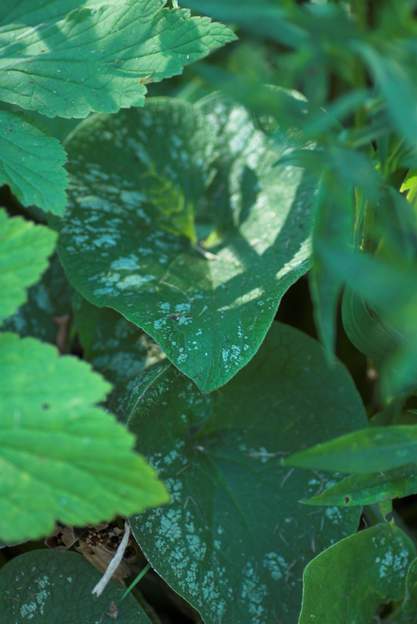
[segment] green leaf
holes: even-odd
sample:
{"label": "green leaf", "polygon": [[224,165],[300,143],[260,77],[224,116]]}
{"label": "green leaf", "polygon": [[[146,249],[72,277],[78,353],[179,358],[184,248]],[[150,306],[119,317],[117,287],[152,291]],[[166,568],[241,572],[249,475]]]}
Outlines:
{"label": "green leaf", "polygon": [[385,605],[402,599],[405,589],[405,579],[408,567],[416,553],[414,543],[399,529],[393,525],[381,524],[346,538],[329,548],[314,559],[305,569],[302,609],[298,624],[354,624],[369,624],[374,621],[380,621],[377,616]]}
{"label": "green leaf", "polygon": [[351,289],[347,288],[344,293],[342,301],[342,318],[345,331],[350,340],[356,347],[360,351],[373,360],[373,362],[380,363],[387,359],[401,344],[401,336],[385,323],[375,312],[373,312],[362,297],[356,295]]}
{"label": "green leaf", "polygon": [[287,45],[298,45],[305,42],[305,34],[300,27],[289,19],[288,12],[271,0],[257,0],[255,4],[252,0],[183,0],[182,4],[194,10],[213,16],[223,21],[235,23],[256,34]]}
{"label": "green leaf", "polygon": [[60,357],[55,348],[31,338],[21,339],[12,333],[2,333],[0,337],[0,395],[2,399],[0,407],[0,461],[1,469],[0,492],[0,539],[6,542],[37,538],[50,532],[56,519],[70,525],[80,525],[107,520],[117,514],[127,515],[167,501],[164,488],[142,458],[133,452],[134,438],[110,414],[94,405],[104,399],[110,386],[87,365],[70,356]]}
{"label": "green leaf", "polygon": [[26,303],[18,309],[13,316],[7,318],[2,325],[2,329],[15,332],[24,337],[30,336],[57,345],[63,350],[67,345],[67,341],[71,311],[71,290],[60,263],[57,255],[53,255],[48,268],[39,281],[28,290]]}
{"label": "green leaf", "polygon": [[315,318],[321,339],[328,355],[333,358],[336,330],[336,317],[338,300],[343,286],[343,280],[332,271],[332,266],[322,254],[330,241],[348,251],[352,245],[354,208],[353,201],[353,188],[347,186],[341,196],[340,191],[341,180],[331,170],[322,175],[318,194],[316,198],[315,219],[312,240],[313,263],[309,276],[309,281],[314,307]]}
{"label": "green leaf", "polygon": [[390,470],[416,461],[417,445],[417,425],[397,425],[386,427],[371,427],[353,432],[293,454],[283,462],[288,466],[296,466],[302,468],[325,470],[334,472],[355,473],[366,473]]}
{"label": "green leaf", "polygon": [[393,624],[414,624],[415,620],[417,605],[417,558],[410,565],[407,573],[406,582],[406,590],[403,602],[401,606],[390,622]]}
{"label": "green leaf", "polygon": [[253,624],[261,622],[294,622],[299,611],[302,570],[307,561],[324,548],[356,529],[359,510],[319,509],[300,505],[300,499],[313,492],[324,477],[321,473],[310,474],[281,467],[279,459],[305,443],[326,439],[365,423],[365,416],[361,402],[349,376],[340,364],[328,365],[319,344],[293,328],[274,323],[263,346],[253,361],[225,387],[208,395],[202,394],[172,366],[144,390],[143,383],[129,400],[130,408],[123,410],[130,428],[139,434],[139,448],[160,473],[171,493],[172,503],[166,507],[134,517],[131,522],[135,535],[151,564],[164,579],[199,611],[206,624],[216,624],[220,621]]}
{"label": "green leaf", "polygon": [[354,506],[370,505],[395,498],[399,498],[412,495],[417,493],[417,465],[407,465],[390,471],[367,474],[357,474],[349,476],[322,492],[303,502],[309,505]]}
{"label": "green leaf", "polygon": [[131,388],[136,387],[139,379],[154,365],[164,360],[165,356],[154,342],[142,331],[115,312],[107,308],[96,308],[80,297],[74,297],[74,329],[77,333],[83,349],[83,355],[92,364],[93,368],[102,374],[114,387],[113,391],[107,400],[107,406],[113,411],[117,411],[120,398]]}
{"label": "green leaf", "polygon": [[26,300],[26,289],[37,281],[47,266],[47,260],[53,250],[56,240],[56,234],[44,226],[36,225],[19,217],[9,218],[4,210],[0,209],[0,322],[15,312]]}
{"label": "green leaf", "polygon": [[227,27],[204,18],[192,18],[187,10],[167,10],[165,0],[85,0],[81,2],[73,0],[46,0],[42,5],[42,11],[34,9],[33,0],[24,0],[17,4],[8,0],[0,6],[0,100],[52,117],[85,117],[92,111],[115,112],[122,108],[143,105],[147,82],[155,82],[181,73],[184,66],[204,57],[211,51],[235,39],[234,34]]}
{"label": "green leaf", "polygon": [[150,620],[132,595],[122,601],[123,588],[114,582],[110,583],[99,600],[90,593],[100,578],[100,573],[79,554],[58,550],[32,550],[9,561],[0,571],[0,610],[4,624],[29,621],[33,624],[54,624],[58,622],[76,624],[112,624],[115,620],[125,624],[150,624]]}
{"label": "green leaf", "polygon": [[407,199],[413,206],[414,208],[417,207],[417,170],[410,170],[407,175],[400,189],[401,193],[406,193]]}
{"label": "green leaf", "polygon": [[66,203],[66,193],[67,175],[63,165],[66,160],[65,151],[59,141],[46,135],[32,125],[25,122],[17,115],[4,111],[0,111],[0,185],[7,184],[20,202],[25,206],[33,204],[45,211],[59,215],[63,214]]}
{"label": "green leaf", "polygon": [[417,133],[417,110],[415,103],[417,96],[417,90],[415,86],[415,75],[408,71],[409,67],[414,68],[414,57],[408,58],[409,64],[405,62],[406,58],[394,58],[399,51],[406,51],[406,46],[399,46],[395,49],[391,47],[385,55],[380,54],[377,50],[367,45],[360,44],[358,49],[372,74],[377,86],[385,100],[389,114],[395,127],[413,149],[415,148],[415,137]]}
{"label": "green leaf", "polygon": [[[294,136],[281,134],[278,150],[253,124],[248,113],[241,107],[228,104],[220,98],[208,98],[199,106],[168,99],[152,99],[144,110],[131,110],[114,117],[99,116],[81,125],[68,145],[71,156],[72,181],[69,212],[60,235],[60,256],[71,283],[91,303],[116,309],[151,336],[179,369],[194,380],[203,391],[211,391],[230,380],[256,353],[275,315],[281,298],[287,290],[308,268],[313,186],[298,167],[275,167],[278,157],[295,142]],[[114,159],[114,145],[119,146],[118,158]]]}

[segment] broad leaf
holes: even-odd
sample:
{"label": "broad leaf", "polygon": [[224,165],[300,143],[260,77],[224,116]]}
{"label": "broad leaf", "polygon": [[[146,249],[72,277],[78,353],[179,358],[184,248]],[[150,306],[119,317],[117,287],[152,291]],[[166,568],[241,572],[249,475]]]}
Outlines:
{"label": "broad leaf", "polygon": [[299,501],[328,480],[319,473],[311,474],[281,467],[279,459],[305,443],[326,439],[363,424],[365,420],[363,408],[351,380],[341,365],[329,366],[318,343],[292,328],[274,323],[261,350],[251,363],[225,387],[208,395],[201,394],[192,383],[172,367],[144,389],[142,383],[133,396],[128,396],[129,407],[124,412],[130,428],[139,434],[138,447],[158,470],[171,492],[172,504],[159,510],[133,517],[132,524],[136,538],[157,572],[198,610],[206,623],[272,624],[295,621],[299,610],[303,566],[318,552],[356,529],[359,510],[318,509],[301,505]]}
{"label": "broad leaf", "polygon": [[114,385],[120,384],[125,386],[130,379],[136,379],[144,369],[155,364],[163,359],[163,355],[155,344],[146,335],[120,315],[110,309],[95,307],[79,297],[74,300],[75,329],[78,333],[86,359]]}
{"label": "broad leaf", "polygon": [[112,411],[117,410],[119,397],[131,388],[136,387],[139,379],[150,367],[163,360],[165,356],[154,342],[145,334],[135,326],[112,310],[93,306],[80,297],[74,297],[74,329],[77,333],[82,346],[84,356],[114,387],[114,392],[108,397],[107,404]]}
{"label": "broad leaf", "polygon": [[255,128],[248,113],[241,107],[228,104],[219,98],[210,98],[198,106],[168,99],[152,99],[144,110],[132,110],[113,117],[96,117],[80,126],[68,145],[71,157],[72,181],[69,212],[60,236],[60,255],[70,281],[94,305],[112,307],[141,328],[157,342],[172,362],[204,391],[211,391],[230,380],[256,353],[274,317],[282,295],[308,268],[312,197],[315,189],[299,167],[274,166],[280,155],[296,141],[295,135],[280,134],[279,149],[274,147],[263,133]]}
{"label": "broad leaf", "polygon": [[7,318],[1,329],[13,331],[24,337],[30,336],[56,345],[63,351],[68,345],[70,326],[71,302],[71,290],[58,258],[55,254],[51,259],[50,264],[40,280],[28,290],[26,303],[17,310],[13,316]]}
{"label": "broad leaf", "polygon": [[17,115],[4,111],[0,111],[0,185],[8,184],[18,200],[25,206],[33,204],[45,211],[57,214],[63,214],[66,203],[66,193],[67,175],[63,166],[66,160],[66,154],[59,141],[46,135],[32,125],[24,121]]}
{"label": "broad leaf", "polygon": [[310,505],[353,506],[369,505],[396,498],[417,494],[417,466],[414,464],[388,471],[369,474],[357,474],[349,476],[322,492],[303,502]]}
{"label": "broad leaf", "polygon": [[157,480],[154,472],[132,449],[135,440],[111,415],[94,405],[104,399],[110,386],[86,364],[68,356],[60,357],[54,348],[31,338],[21,339],[12,333],[2,333],[0,337],[0,423],[0,461],[1,469],[0,492],[0,539],[8,542],[21,539],[37,538],[50,532],[56,519],[71,526],[99,522],[119,514],[127,515],[167,501],[164,487]]}
{"label": "broad leaf", "polygon": [[184,66],[205,56],[211,51],[233,40],[236,36],[225,26],[212,22],[207,18],[192,18],[187,10],[170,10],[165,7],[166,0],[70,0],[47,0],[42,3],[42,10],[37,10],[32,0],[23,0],[16,4],[13,0],[4,0],[0,8],[0,100],[53,117],[85,117],[92,111],[115,112],[122,108],[143,105],[147,82],[155,82],[181,73]]}
{"label": "broad leaf", "polygon": [[315,446],[306,450],[295,453],[285,460],[285,465],[306,468],[348,473],[366,473],[390,470],[416,461],[417,453],[417,425],[396,425],[385,427],[371,427],[353,432]]}
{"label": "broad leaf", "polygon": [[397,527],[387,524],[381,524],[346,538],[317,556],[305,569],[302,609],[298,624],[369,624],[374,621],[381,621],[376,617],[388,603],[400,601],[404,595],[407,570],[416,553],[414,543]]}
{"label": "broad leaf", "polygon": [[15,312],[26,300],[26,289],[37,281],[47,266],[48,258],[51,254],[55,245],[56,237],[55,233],[44,226],[36,225],[19,217],[9,218],[4,210],[0,209],[0,322]]}
{"label": "broad leaf", "polygon": [[417,559],[414,560],[409,567],[406,579],[406,590],[403,602],[399,609],[389,621],[392,624],[414,624],[415,622],[417,607]]}
{"label": "broad leaf", "polygon": [[115,620],[123,624],[150,624],[150,620],[132,594],[122,601],[123,588],[112,581],[99,600],[90,593],[100,577],[100,573],[78,554],[59,550],[33,550],[11,560],[0,571],[0,610],[4,624],[15,622],[29,622],[33,624],[95,624],[112,624]]}

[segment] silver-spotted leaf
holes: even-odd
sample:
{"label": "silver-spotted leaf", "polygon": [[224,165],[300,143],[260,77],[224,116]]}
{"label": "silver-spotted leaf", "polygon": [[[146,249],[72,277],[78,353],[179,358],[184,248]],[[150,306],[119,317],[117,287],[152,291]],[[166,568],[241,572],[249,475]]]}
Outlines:
{"label": "silver-spotted leaf", "polygon": [[274,323],[261,349],[253,361],[226,386],[208,395],[203,394],[172,366],[144,388],[143,382],[133,397],[129,396],[124,414],[131,429],[139,434],[137,446],[157,469],[171,493],[172,503],[164,508],[135,516],[131,521],[136,539],[158,573],[197,609],[206,623],[272,624],[296,621],[300,606],[302,571],[306,563],[320,551],[356,529],[359,510],[306,507],[299,502],[323,484],[335,481],[320,474],[283,468],[279,459],[303,444],[328,439],[340,432],[360,426],[365,422],[364,410],[350,377],[339,363],[330,368],[319,344],[298,331],[282,324]]}
{"label": "silver-spotted leaf", "polygon": [[62,0],[45,0],[38,9],[32,0],[3,0],[0,7],[0,100],[52,117],[56,116],[84,118],[92,111],[115,112],[122,108],[143,105],[147,82],[155,82],[181,73],[184,66],[205,56],[211,51],[235,39],[233,32],[225,26],[212,22],[207,18],[193,18],[187,10],[171,10],[166,7],[166,0]]}
{"label": "silver-spotted leaf", "polygon": [[20,623],[47,624],[114,624],[115,620],[121,624],[150,624],[150,621],[137,601],[131,595],[122,601],[123,588],[112,581],[102,596],[98,599],[91,594],[92,590],[100,578],[100,573],[79,554],[57,550],[33,550],[11,560],[0,571],[0,611],[3,624]]}
{"label": "silver-spotted leaf", "polygon": [[158,343],[171,361],[204,391],[210,391],[223,385],[248,363],[258,349],[274,317],[281,298],[286,291],[308,268],[313,187],[300,167],[274,166],[280,155],[295,144],[294,133],[276,135],[279,148],[273,146],[265,135],[255,128],[246,109],[226,103],[219,98],[210,98],[198,106],[167,99],[150,100],[145,109],[123,112],[116,117],[98,116],[79,126],[68,145],[72,175],[69,212],[60,236],[60,255],[70,281],[94,305],[112,307],[141,328]]}
{"label": "silver-spotted leaf", "polygon": [[57,520],[70,525],[82,525],[107,520],[118,514],[127,515],[167,501],[166,491],[146,462],[133,451],[134,437],[108,413],[97,407],[96,403],[103,401],[110,386],[85,363],[69,356],[60,357],[56,349],[31,338],[22,339],[12,333],[1,333],[0,338],[0,464],[1,468],[0,491],[0,539],[6,542],[35,538],[48,534]]}
{"label": "silver-spotted leaf", "polygon": [[26,300],[27,296],[26,289],[37,281],[47,267],[48,259],[54,248],[56,240],[56,234],[51,230],[43,226],[34,224],[19,217],[9,218],[4,210],[0,209],[0,322],[14,313]]}
{"label": "silver-spotted leaf", "polygon": [[346,538],[326,550],[309,563],[304,572],[304,580],[302,610],[298,624],[368,624],[379,621],[378,614],[382,613],[383,607],[393,602],[400,602],[404,595],[407,570],[416,553],[415,545],[410,538],[397,527],[387,524],[381,524]]}

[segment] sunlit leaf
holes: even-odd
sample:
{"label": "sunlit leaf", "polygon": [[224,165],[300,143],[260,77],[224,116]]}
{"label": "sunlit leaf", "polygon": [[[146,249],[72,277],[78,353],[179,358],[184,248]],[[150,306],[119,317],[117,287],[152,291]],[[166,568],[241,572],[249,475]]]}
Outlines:
{"label": "sunlit leaf", "polygon": [[[282,296],[308,268],[310,251],[311,207],[315,187],[300,167],[274,166],[280,155],[297,141],[297,133],[282,133],[272,141],[254,126],[245,109],[227,103],[219,98],[210,98],[198,106],[168,99],[151,100],[145,109],[125,112],[116,117],[99,116],[81,125],[67,145],[71,155],[72,182],[69,211],[60,236],[60,256],[71,284],[92,304],[114,308],[152,337],[177,367],[196,382],[203,391],[210,391],[224,384],[249,362],[258,349],[275,315]],[[119,149],[118,159],[114,158],[114,145]]]}
{"label": "sunlit leaf", "polygon": [[229,28],[205,18],[192,18],[187,10],[168,10],[165,0],[82,0],[47,0],[42,3],[42,10],[36,10],[32,0],[23,0],[17,3],[12,0],[5,0],[0,6],[0,100],[53,117],[86,117],[91,111],[114,112],[132,106],[143,106],[147,82],[155,82],[181,73],[184,66],[205,56],[211,51],[233,40],[235,36]]}

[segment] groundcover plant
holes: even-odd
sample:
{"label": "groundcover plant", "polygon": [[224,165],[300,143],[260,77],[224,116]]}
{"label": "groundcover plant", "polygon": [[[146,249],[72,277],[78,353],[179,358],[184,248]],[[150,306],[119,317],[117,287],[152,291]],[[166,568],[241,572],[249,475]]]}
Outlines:
{"label": "groundcover plant", "polygon": [[0,19],[0,624],[147,624],[376,624],[416,624],[417,612],[417,0],[1,0]]}

